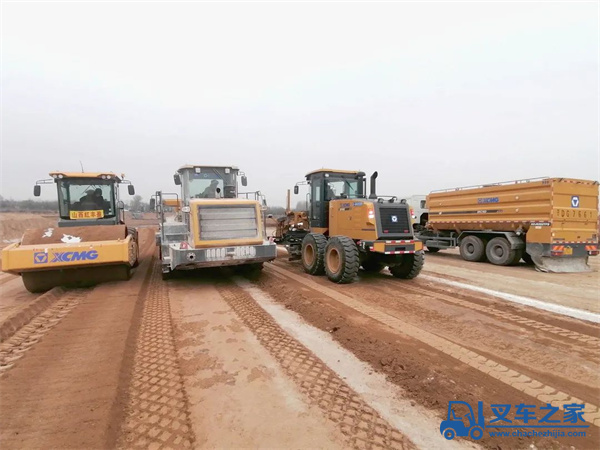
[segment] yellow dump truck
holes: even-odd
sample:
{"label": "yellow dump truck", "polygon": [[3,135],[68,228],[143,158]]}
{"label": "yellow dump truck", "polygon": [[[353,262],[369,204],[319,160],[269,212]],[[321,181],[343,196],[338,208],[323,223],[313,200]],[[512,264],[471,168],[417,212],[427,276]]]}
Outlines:
{"label": "yellow dump truck", "polygon": [[2,249],[2,271],[21,276],[25,287],[31,292],[42,292],[59,285],[89,285],[104,281],[129,279],[131,268],[137,266],[139,249],[137,229],[125,226],[123,202],[119,200],[119,184],[127,183],[130,196],[136,193],[132,184],[121,176],[109,172],[95,173],[50,172],[51,179],[38,180],[34,188],[34,196],[40,196],[42,184],[55,184],[57,189],[59,217],[58,226],[44,229],[28,229],[19,242]]}
{"label": "yellow dump truck", "polygon": [[498,265],[512,265],[522,260],[535,264],[536,268],[545,272],[578,272],[591,270],[587,264],[588,256],[598,254],[598,181],[561,178],[539,178],[492,184],[488,185],[433,191],[427,197],[428,218],[427,227],[417,235],[431,253],[459,246],[461,257],[468,261],[486,261]]}

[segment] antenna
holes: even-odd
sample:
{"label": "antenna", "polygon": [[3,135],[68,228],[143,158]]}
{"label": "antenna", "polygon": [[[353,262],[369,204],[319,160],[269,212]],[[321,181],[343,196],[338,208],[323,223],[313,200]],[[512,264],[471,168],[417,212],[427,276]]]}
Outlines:
{"label": "antenna", "polygon": [[83,171],[84,173],[84,168],[82,163],[81,160],[79,160],[82,173]]}

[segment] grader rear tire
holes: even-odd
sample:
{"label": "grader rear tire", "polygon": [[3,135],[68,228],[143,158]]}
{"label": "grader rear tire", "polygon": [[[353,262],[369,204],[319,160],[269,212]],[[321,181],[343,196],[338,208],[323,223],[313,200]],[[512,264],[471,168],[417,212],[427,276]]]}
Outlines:
{"label": "grader rear tire", "polygon": [[406,254],[402,255],[402,259],[401,263],[390,267],[389,269],[392,275],[397,278],[408,279],[412,279],[419,275],[423,267],[425,258],[424,253],[420,251],[413,254]]}
{"label": "grader rear tire", "polygon": [[325,251],[325,270],[328,278],[332,281],[341,284],[351,283],[357,275],[360,264],[358,250],[353,240],[348,237],[342,236],[337,236],[329,239]]}
{"label": "grader rear tire", "polygon": [[327,239],[323,234],[315,233],[309,233],[303,238],[301,252],[302,265],[305,271],[306,272],[312,275],[321,275],[325,272],[324,265],[324,259],[325,249],[327,245]]}

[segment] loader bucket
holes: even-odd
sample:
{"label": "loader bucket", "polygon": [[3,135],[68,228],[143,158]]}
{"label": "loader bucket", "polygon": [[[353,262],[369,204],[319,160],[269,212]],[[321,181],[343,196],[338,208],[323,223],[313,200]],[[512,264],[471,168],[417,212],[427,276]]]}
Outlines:
{"label": "loader bucket", "polygon": [[543,256],[531,256],[537,270],[541,272],[558,273],[569,273],[590,272],[592,270],[588,264],[588,256],[573,257]]}

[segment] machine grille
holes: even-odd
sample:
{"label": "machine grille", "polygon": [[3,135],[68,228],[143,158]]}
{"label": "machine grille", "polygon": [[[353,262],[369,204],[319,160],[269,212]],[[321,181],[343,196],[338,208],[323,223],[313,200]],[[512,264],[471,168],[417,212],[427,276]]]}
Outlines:
{"label": "machine grille", "polygon": [[386,207],[381,206],[379,210],[380,225],[381,237],[396,235],[402,235],[404,236],[412,234],[409,218],[408,209],[402,206]]}
{"label": "machine grille", "polygon": [[258,221],[256,215],[256,208],[252,205],[217,205],[213,206],[202,206],[198,207],[199,229],[200,227],[199,240],[219,240],[249,238],[256,238],[258,235]]}

